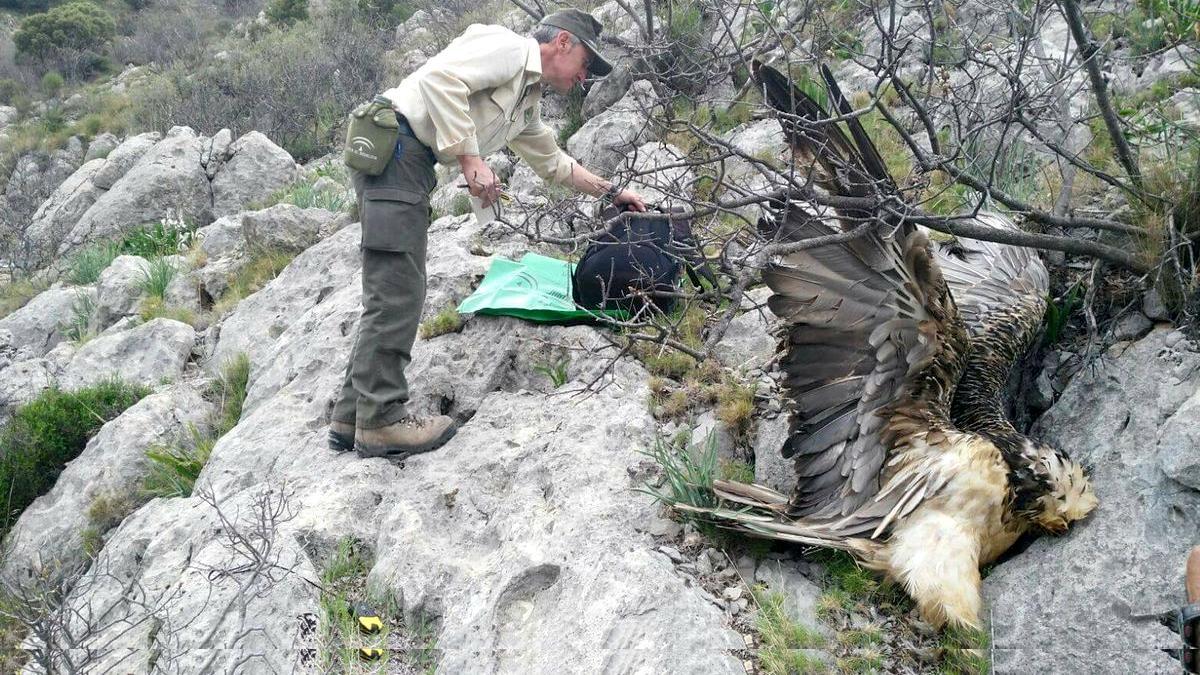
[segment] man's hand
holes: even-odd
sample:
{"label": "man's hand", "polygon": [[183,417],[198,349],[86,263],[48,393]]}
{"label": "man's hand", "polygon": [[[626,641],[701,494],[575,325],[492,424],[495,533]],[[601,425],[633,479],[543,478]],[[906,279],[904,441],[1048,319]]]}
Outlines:
{"label": "man's hand", "polygon": [[644,199],[637,193],[629,189],[624,189],[613,198],[612,203],[616,206],[628,206],[629,210],[640,212],[645,212],[647,209]]}
{"label": "man's hand", "polygon": [[481,157],[474,155],[460,155],[458,158],[470,195],[480,199],[484,208],[489,208],[499,199],[502,186],[497,176],[486,164]]}

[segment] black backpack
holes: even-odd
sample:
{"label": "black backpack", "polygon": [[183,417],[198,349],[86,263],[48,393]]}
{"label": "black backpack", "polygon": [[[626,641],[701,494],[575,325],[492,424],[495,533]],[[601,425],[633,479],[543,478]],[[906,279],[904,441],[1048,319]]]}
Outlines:
{"label": "black backpack", "polygon": [[[676,298],[663,294],[677,291],[682,271],[687,270],[694,284],[700,285],[696,269],[715,286],[715,278],[703,264],[703,258],[696,246],[688,220],[676,220],[673,224],[667,216],[649,217],[639,213],[637,217],[616,221],[586,249],[576,266],[572,280],[572,296],[577,305],[587,309],[623,310],[634,316],[643,310],[646,299],[664,313],[672,311]],[[601,215],[606,221],[616,217],[621,211],[609,206]],[[659,213],[670,213],[659,208]]]}

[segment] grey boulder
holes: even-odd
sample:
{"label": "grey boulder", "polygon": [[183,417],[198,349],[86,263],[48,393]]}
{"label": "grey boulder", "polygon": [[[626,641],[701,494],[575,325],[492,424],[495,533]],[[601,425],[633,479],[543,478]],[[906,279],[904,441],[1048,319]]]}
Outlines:
{"label": "grey boulder", "polygon": [[108,333],[88,341],[75,355],[63,373],[60,384],[66,389],[76,389],[95,384],[109,378],[118,377],[127,382],[151,386],[178,379],[191,356],[196,337],[195,331],[190,325],[169,319],[159,318],[127,330]]}
{"label": "grey boulder", "polygon": [[1158,460],[1163,451],[1188,440],[1174,436],[1172,419],[1191,413],[1189,402],[1200,383],[1200,354],[1177,351],[1165,345],[1169,332],[1160,330],[1125,348],[1115,347],[1096,368],[1083,368],[1034,431],[1088,467],[1100,504],[1087,520],[1075,524],[1064,538],[1040,538],[1025,552],[997,566],[983,585],[993,637],[996,673],[1176,673],[1179,665],[1161,650],[1179,647],[1179,638],[1151,617],[1182,605],[1182,573],[1186,553],[1200,538],[1200,493],[1182,488],[1163,473]]}

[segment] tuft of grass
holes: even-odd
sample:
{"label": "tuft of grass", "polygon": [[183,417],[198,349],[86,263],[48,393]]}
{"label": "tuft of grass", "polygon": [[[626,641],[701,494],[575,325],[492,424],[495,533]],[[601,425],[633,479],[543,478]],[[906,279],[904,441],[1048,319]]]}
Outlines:
{"label": "tuft of grass", "polygon": [[568,381],[569,377],[568,372],[569,360],[564,358],[551,362],[538,363],[533,366],[534,371],[544,375],[550,380],[554,388],[556,389],[562,386]]}
{"label": "tuft of grass", "polygon": [[169,258],[153,258],[142,272],[143,277],[138,286],[152,299],[162,300],[168,287],[178,272],[176,266]]}
{"label": "tuft of grass", "polygon": [[720,479],[749,484],[754,482],[755,474],[754,466],[744,461],[723,459],[720,463]]}
{"label": "tuft of grass", "polygon": [[149,471],[143,482],[142,495],[157,497],[186,497],[191,495],[196,481],[207,462],[217,441],[239,422],[246,394],[250,368],[249,358],[242,352],[225,364],[220,375],[206,391],[206,397],[218,403],[217,412],[201,427],[188,423],[188,438],[175,443],[158,445],[149,448],[146,453],[151,462]]}
{"label": "tuft of grass", "polygon": [[111,243],[100,243],[89,247],[79,252],[71,261],[66,277],[69,283],[77,285],[88,285],[96,282],[101,274],[113,261],[120,254],[119,247]]}
{"label": "tuft of grass", "polygon": [[241,300],[259,290],[276,277],[295,257],[293,253],[274,250],[259,250],[254,252],[248,264],[238,271],[231,281],[229,289],[214,306],[212,311],[215,316],[221,316],[233,309]]}
{"label": "tuft of grass", "polygon": [[760,584],[752,588],[752,596],[758,607],[755,624],[763,644],[758,653],[761,666],[768,675],[802,675],[828,672],[828,666],[819,659],[802,650],[823,648],[826,641],[817,631],[795,622],[784,610],[784,596],[776,592],[769,592]]}
{"label": "tuft of grass", "polygon": [[169,305],[160,297],[148,297],[141,302],[139,316],[144,323],[157,318],[165,318],[186,323],[194,327],[198,326],[199,318],[195,312],[188,308]]}
{"label": "tuft of grass", "polygon": [[[342,538],[320,569],[319,614],[316,633],[318,666],[322,672],[361,673],[393,672],[396,667],[394,660],[399,660],[399,672],[435,673],[436,664],[436,636],[433,623],[422,615],[413,623],[405,623],[398,604],[392,595],[369,591],[366,578],[373,563],[370,553],[362,543],[350,537]],[[366,634],[359,630],[357,609],[370,609],[379,617],[381,625],[375,634]],[[361,660],[360,649],[382,649],[381,659],[370,664]]]}
{"label": "tuft of grass", "polygon": [[952,673],[966,675],[986,675],[991,672],[991,665],[988,653],[990,638],[987,631],[948,627],[940,635],[939,646],[942,657],[942,662],[940,672],[948,675]]}
{"label": "tuft of grass", "polygon": [[3,525],[0,529],[0,537],[7,533],[13,522],[32,501],[50,489],[67,463],[82,452],[88,440],[107,422],[113,419],[150,392],[148,388],[114,379],[69,393],[53,387],[28,403],[17,408],[9,424],[0,434],[0,488],[4,495]]}
{"label": "tuft of grass", "polygon": [[449,215],[454,216],[460,216],[472,213],[472,208],[470,198],[467,194],[460,193],[454,196],[449,206]]}
{"label": "tuft of grass", "polygon": [[212,427],[218,438],[233,428],[240,420],[246,396],[251,365],[248,355],[239,353],[224,364],[220,375],[208,389],[207,396],[218,402],[220,412]]}
{"label": "tuft of grass", "polygon": [[453,303],[444,308],[428,320],[419,325],[419,336],[423,339],[431,339],[438,336],[459,331],[463,325],[461,317]]}
{"label": "tuft of grass", "polygon": [[79,344],[85,343],[97,334],[98,327],[96,323],[97,317],[97,309],[96,302],[90,294],[83,292],[77,292],[75,299],[71,307],[70,316],[59,326],[63,333],[69,340]]}
{"label": "tuft of grass", "polygon": [[878,650],[873,648],[859,649],[854,654],[838,659],[837,666],[839,672],[859,674],[872,674],[880,672],[884,666],[884,655]]}
{"label": "tuft of grass", "polygon": [[1072,314],[1080,307],[1082,296],[1079,285],[1075,285],[1057,301],[1052,297],[1048,297],[1044,320],[1045,328],[1043,335],[1043,344],[1047,346],[1055,345],[1060,340]]}
{"label": "tuft of grass", "polygon": [[150,461],[150,469],[142,482],[142,491],[145,496],[170,498],[190,496],[200,473],[210,457],[215,440],[208,432],[200,430],[196,425],[189,423],[187,427],[190,442],[180,442],[156,445],[147,449],[146,456]]}
{"label": "tuft of grass", "polygon": [[729,380],[717,387],[717,416],[736,437],[744,436],[750,428],[753,417],[755,386],[742,384]]}
{"label": "tuft of grass", "polygon": [[190,246],[194,237],[194,227],[180,220],[165,219],[130,230],[124,235],[118,245],[120,253],[140,256],[149,260],[177,254],[187,250]]}
{"label": "tuft of grass", "polygon": [[90,504],[87,513],[88,525],[81,533],[83,550],[88,557],[95,557],[103,546],[103,536],[108,532],[116,527],[140,505],[130,495],[111,492],[107,492],[96,496]]}
{"label": "tuft of grass", "polygon": [[350,205],[350,201],[344,192],[338,192],[314,189],[313,185],[308,183],[302,183],[287,189],[274,203],[289,203],[301,208],[319,208],[335,212],[347,211]]}
{"label": "tuft of grass", "polygon": [[649,457],[661,468],[665,483],[658,487],[643,485],[637,489],[670,506],[681,504],[705,508],[717,506],[717,499],[712,491],[712,485],[717,463],[716,438],[711,438],[705,449],[698,452],[679,448],[657,437],[651,449],[639,452]]}

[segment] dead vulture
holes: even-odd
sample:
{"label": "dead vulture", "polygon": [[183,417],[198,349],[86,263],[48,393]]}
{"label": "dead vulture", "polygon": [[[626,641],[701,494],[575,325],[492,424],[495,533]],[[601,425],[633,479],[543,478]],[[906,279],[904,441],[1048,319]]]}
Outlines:
{"label": "dead vulture", "polygon": [[[1063,452],[1020,434],[1004,415],[1002,393],[1008,373],[1036,336],[1045,307],[1048,273],[1037,255],[1028,249],[983,242],[966,242],[938,249],[903,215],[908,210],[872,142],[853,116],[834,124],[828,112],[774,69],[758,64],[754,74],[780,118],[795,157],[797,174],[810,176],[817,187],[835,199],[836,226],[794,202],[780,214],[776,241],[798,241],[871,224],[862,237],[781,255],[763,274],[772,292],[769,307],[783,322],[780,362],[792,408],[784,456],[794,458],[797,484],[790,497],[761,486],[716,480],[717,507],[678,506],[755,536],[847,550],[864,564],[903,584],[928,622],[978,627],[981,606],[979,566],[998,558],[1021,534],[1035,529],[1059,535],[1098,504],[1084,470]],[[821,67],[831,107],[845,117],[853,113],[827,68]],[[981,222],[1001,229],[1015,226],[998,214],[980,214]]]}

